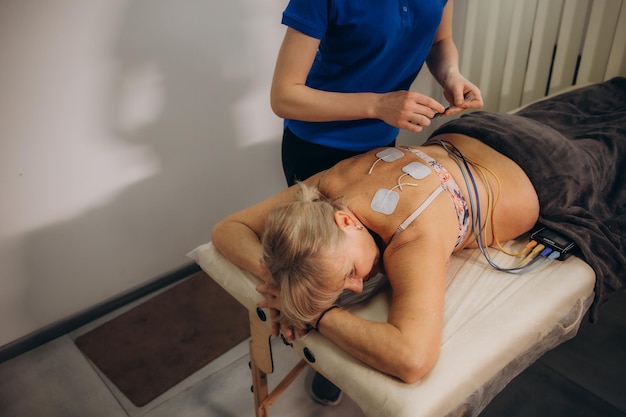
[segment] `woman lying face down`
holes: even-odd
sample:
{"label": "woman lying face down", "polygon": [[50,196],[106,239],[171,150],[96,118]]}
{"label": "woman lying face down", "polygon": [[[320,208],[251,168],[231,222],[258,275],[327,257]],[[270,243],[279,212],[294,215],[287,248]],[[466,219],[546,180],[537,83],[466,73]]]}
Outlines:
{"label": "woman lying face down", "polygon": [[372,237],[358,219],[346,208],[323,197],[317,189],[301,184],[297,194],[298,200],[279,207],[269,214],[262,240],[264,255],[263,260],[281,293],[281,310],[290,325],[302,329],[316,322],[321,312],[332,306],[344,289],[361,294],[364,282],[380,270],[380,251]]}
{"label": "woman lying face down", "polygon": [[[330,169],[315,175],[255,205],[227,217],[215,226],[212,236],[213,245],[231,262],[261,278],[266,283],[258,288],[267,297],[259,306],[271,308],[287,339],[295,337],[292,328],[303,330],[314,327],[350,354],[380,370],[410,383],[419,380],[431,370],[438,357],[442,331],[446,265],[451,254],[464,248],[476,247],[471,217],[479,214],[486,244],[513,239],[531,229],[537,221],[539,210],[538,198],[529,179],[516,163],[475,139],[457,133],[434,138],[426,146],[377,149],[341,162]],[[393,290],[387,323],[364,320],[340,308],[329,309],[343,290],[362,292],[363,283],[383,269]],[[467,161],[471,161],[470,172],[476,180],[476,189],[467,187],[462,167],[458,163],[454,153],[459,151]]]}

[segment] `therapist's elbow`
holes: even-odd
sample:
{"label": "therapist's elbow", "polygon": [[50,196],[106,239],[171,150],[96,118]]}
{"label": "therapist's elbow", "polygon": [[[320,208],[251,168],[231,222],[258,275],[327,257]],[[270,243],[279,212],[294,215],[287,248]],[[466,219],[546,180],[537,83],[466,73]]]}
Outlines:
{"label": "therapist's elbow", "polygon": [[277,83],[272,85],[270,92],[270,105],[272,110],[279,118],[286,119],[299,119],[297,112],[297,102],[296,97],[299,95],[295,94],[299,86],[288,86],[284,84]]}
{"label": "therapist's elbow", "polygon": [[288,105],[285,100],[282,99],[279,94],[273,92],[270,96],[270,105],[272,110],[278,118],[286,119],[290,118],[288,110]]}

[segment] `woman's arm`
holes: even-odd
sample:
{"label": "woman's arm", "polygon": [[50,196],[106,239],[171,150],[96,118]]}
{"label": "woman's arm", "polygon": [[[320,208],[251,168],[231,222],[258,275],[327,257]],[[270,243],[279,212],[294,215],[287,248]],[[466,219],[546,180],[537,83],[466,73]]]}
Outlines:
{"label": "woman's arm", "polygon": [[483,107],[482,97],[479,88],[464,78],[460,72],[458,51],[453,39],[452,23],[453,9],[453,0],[448,0],[444,10],[441,22],[428,56],[426,62],[430,71],[433,76],[444,89],[444,95],[452,107],[445,113],[449,115],[457,113],[465,109],[478,109]]}
{"label": "woman's arm", "polygon": [[227,216],[213,227],[211,235],[211,241],[218,251],[232,263],[241,268],[248,271],[267,282],[271,282],[271,277],[262,262],[263,253],[260,239],[265,227],[265,221],[271,210],[281,204],[294,200],[297,186],[292,186],[259,203]]}
{"label": "woman's arm", "polygon": [[222,255],[235,265],[250,272],[267,283],[271,282],[271,278],[268,270],[264,266],[262,260],[263,251],[259,240],[262,230],[255,226],[256,222],[252,223],[248,221],[258,214],[254,212],[253,207],[227,217],[214,226],[211,236],[211,240],[213,244]]}
{"label": "woman's arm", "polygon": [[435,240],[421,240],[427,244],[414,242],[403,246],[385,255],[385,269],[392,287],[392,300],[387,323],[377,323],[362,319],[344,310],[336,309],[329,311],[320,322],[319,331],[337,344],[348,353],[382,372],[395,376],[408,383],[416,382],[426,375],[433,367],[439,356],[443,324],[443,310],[445,291],[445,266],[448,258],[446,247]]}
{"label": "woman's arm", "polygon": [[[218,251],[232,263],[241,268],[248,271],[267,282],[272,282],[268,271],[261,262],[263,254],[260,239],[265,228],[265,222],[270,212],[280,205],[296,200],[296,194],[300,186],[296,184],[258,203],[230,215],[219,222],[212,228],[211,241]],[[320,179],[327,171],[322,171],[301,182],[313,187],[317,186]]]}
{"label": "woman's arm", "polygon": [[421,131],[421,125],[428,125],[434,114],[444,112],[443,106],[432,98],[410,91],[397,91],[384,94],[370,93],[342,93],[317,90],[306,86],[305,83],[319,46],[320,41],[288,27],[278,55],[270,95],[272,109],[279,117],[283,118],[313,122],[319,122],[376,118],[394,126],[416,132]]}

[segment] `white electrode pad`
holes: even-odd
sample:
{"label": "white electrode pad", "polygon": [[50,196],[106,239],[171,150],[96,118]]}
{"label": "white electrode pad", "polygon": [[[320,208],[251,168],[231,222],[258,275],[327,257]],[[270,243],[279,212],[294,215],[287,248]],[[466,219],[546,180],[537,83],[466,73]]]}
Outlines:
{"label": "white electrode pad", "polygon": [[381,160],[388,162],[392,162],[403,157],[404,153],[398,149],[394,148],[386,148],[376,153],[378,159],[373,163],[368,172],[368,175],[371,175],[374,168],[377,163]]}
{"label": "white electrode pad", "polygon": [[376,156],[386,162],[392,162],[403,157],[405,154],[401,151],[395,148],[387,148],[383,150],[376,153]]}
{"label": "white electrode pad", "polygon": [[388,215],[393,213],[398,203],[399,199],[399,194],[394,191],[386,189],[379,189],[375,194],[371,202],[370,207],[375,211],[383,214]]}
{"label": "white electrode pad", "polygon": [[418,180],[424,178],[430,174],[430,168],[423,164],[418,162],[411,162],[411,163],[403,167],[402,170],[405,173],[409,175],[413,178]]}

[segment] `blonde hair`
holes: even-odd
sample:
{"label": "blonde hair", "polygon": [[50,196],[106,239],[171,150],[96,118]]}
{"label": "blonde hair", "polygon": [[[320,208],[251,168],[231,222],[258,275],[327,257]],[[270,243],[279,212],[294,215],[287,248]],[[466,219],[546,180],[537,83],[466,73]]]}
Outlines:
{"label": "blonde hair", "polygon": [[314,322],[322,311],[334,303],[342,291],[342,288],[329,288],[328,279],[332,273],[326,261],[330,253],[340,247],[344,240],[344,236],[335,222],[334,215],[336,211],[344,209],[344,207],[323,197],[318,189],[299,182],[300,188],[297,193],[297,200],[274,209],[267,218],[262,239],[264,263],[271,273],[280,290],[281,300],[281,321],[288,325],[298,328],[305,328],[307,324]]}

